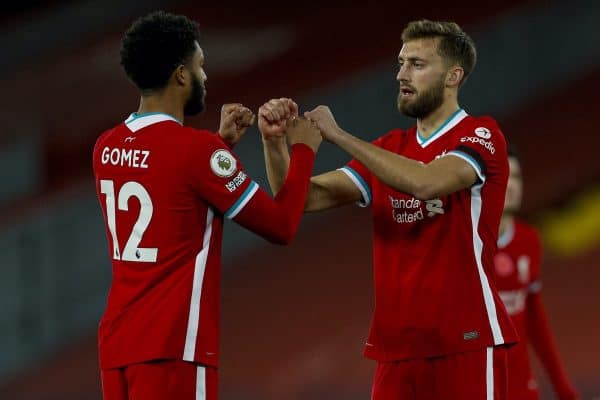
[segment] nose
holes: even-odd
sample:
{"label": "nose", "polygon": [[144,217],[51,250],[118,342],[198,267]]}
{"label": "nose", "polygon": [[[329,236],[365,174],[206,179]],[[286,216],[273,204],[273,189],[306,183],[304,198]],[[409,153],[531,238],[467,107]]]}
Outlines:
{"label": "nose", "polygon": [[401,83],[409,81],[407,68],[405,63],[404,65],[400,66],[400,67],[396,76],[396,80]]}

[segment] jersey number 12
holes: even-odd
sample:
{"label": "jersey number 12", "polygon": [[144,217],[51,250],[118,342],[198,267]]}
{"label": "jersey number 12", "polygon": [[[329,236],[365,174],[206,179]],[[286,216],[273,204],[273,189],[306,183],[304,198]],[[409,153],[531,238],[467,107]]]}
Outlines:
{"label": "jersey number 12", "polygon": [[[147,228],[151,220],[153,211],[152,201],[148,192],[140,183],[132,181],[125,183],[121,188],[116,199],[114,184],[113,180],[100,180],[100,192],[106,195],[106,207],[108,227],[112,238],[113,250],[113,259],[117,260],[137,262],[156,262],[158,252],[158,248],[142,248],[138,247]],[[122,254],[120,252],[116,229],[115,198],[118,202],[118,209],[122,211],[128,211],[128,201],[131,196],[138,198],[140,205],[140,212],[137,220],[128,239]]]}

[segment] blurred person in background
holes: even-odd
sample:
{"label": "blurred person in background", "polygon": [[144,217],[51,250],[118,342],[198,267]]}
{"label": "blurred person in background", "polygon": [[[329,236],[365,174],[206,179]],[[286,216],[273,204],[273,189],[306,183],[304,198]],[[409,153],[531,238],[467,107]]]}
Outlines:
{"label": "blurred person in background", "polygon": [[539,400],[538,387],[529,363],[528,343],[531,344],[549,376],[559,400],[575,400],[579,398],[577,392],[571,384],[561,363],[540,292],[542,287],[540,276],[542,249],[539,235],[534,228],[515,217],[521,206],[523,186],[520,162],[514,150],[509,148],[508,158],[509,162],[509,175],[504,210],[501,220],[498,242],[498,251],[495,257],[496,283],[501,297],[520,337],[520,342],[508,351],[508,387],[509,399],[532,400]]}
{"label": "blurred person in background", "polygon": [[245,172],[241,163],[231,150],[256,118],[251,111],[239,104],[223,105],[218,134],[183,126],[184,116],[199,114],[204,108],[206,75],[203,68],[205,59],[199,43],[199,26],[185,17],[157,11],[135,21],[125,34],[121,44],[121,63],[128,76],[141,92],[140,108],[121,123],[103,133],[95,143],[93,163],[98,198],[101,206],[108,238],[113,278],[106,308],[99,327],[99,357],[104,400],[200,400],[217,398],[217,383],[221,250],[223,219],[228,218],[271,241],[285,244],[292,241],[300,221],[316,152],[322,140],[319,130],[305,118],[289,119],[286,129],[292,153],[289,172],[282,189],[273,200]]}
{"label": "blurred person in background", "polygon": [[[378,362],[372,389],[372,400],[402,399],[489,400],[506,398],[506,347],[517,341],[517,335],[492,281],[500,218],[503,208],[508,172],[505,138],[493,118],[469,116],[458,104],[458,92],[476,64],[476,50],[473,40],[455,23],[422,20],[409,23],[402,34],[403,45],[398,57],[398,111],[417,120],[416,126],[406,130],[395,129],[371,143],[365,142],[340,129],[328,108],[322,105],[304,114],[318,125],[325,139],[337,145],[355,158],[344,167],[312,178],[304,211],[318,211],[356,202],[364,206],[373,204],[375,307],[369,336],[365,346],[365,355]],[[275,194],[281,189],[290,164],[285,138],[285,121],[298,113],[297,105],[289,99],[281,98],[266,102],[259,111],[259,128],[262,132],[269,181]]]}

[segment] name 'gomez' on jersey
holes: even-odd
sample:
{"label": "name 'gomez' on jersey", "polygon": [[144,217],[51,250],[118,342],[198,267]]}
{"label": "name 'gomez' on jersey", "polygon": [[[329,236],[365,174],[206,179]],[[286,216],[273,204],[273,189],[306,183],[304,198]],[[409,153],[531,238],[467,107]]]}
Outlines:
{"label": "name 'gomez' on jersey", "polygon": [[105,311],[99,327],[99,351],[101,368],[105,369],[153,359],[181,359],[216,366],[218,357],[219,280],[223,216],[233,218],[244,206],[258,189],[258,185],[245,175],[239,162],[217,134],[181,126],[174,118],[164,114],[133,114],[128,120],[103,134],[96,143],[93,160],[97,189],[106,225],[113,268],[113,281]]}
{"label": "name 'gomez' on jersey", "polygon": [[381,361],[389,361],[447,355],[516,341],[516,334],[492,281],[494,257],[508,174],[508,166],[505,139],[495,121],[489,117],[475,118],[460,109],[428,138],[424,140],[415,127],[406,131],[394,130],[373,142],[376,146],[427,164],[438,157],[455,156],[467,161],[476,171],[478,179],[474,186],[437,199],[423,201],[393,189],[381,182],[355,159],[342,169],[357,186],[363,195],[363,206],[372,203],[374,226],[374,258],[375,308],[369,336],[365,349],[365,356]]}

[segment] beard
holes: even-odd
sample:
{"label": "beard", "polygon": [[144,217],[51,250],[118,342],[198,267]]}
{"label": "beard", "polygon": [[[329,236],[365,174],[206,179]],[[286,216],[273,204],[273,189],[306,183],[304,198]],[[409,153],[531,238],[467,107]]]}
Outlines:
{"label": "beard", "polygon": [[431,87],[423,91],[422,93],[413,95],[413,99],[404,99],[402,96],[402,92],[399,93],[397,103],[398,109],[401,113],[410,117],[421,119],[426,117],[442,105],[444,100],[444,91],[445,87],[444,78],[443,74],[438,81],[434,83]]}
{"label": "beard", "polygon": [[192,91],[189,98],[186,102],[184,108],[184,116],[191,116],[196,115],[200,113],[204,110],[205,106],[204,100],[206,92],[203,85],[197,77],[193,75],[192,87]]}

